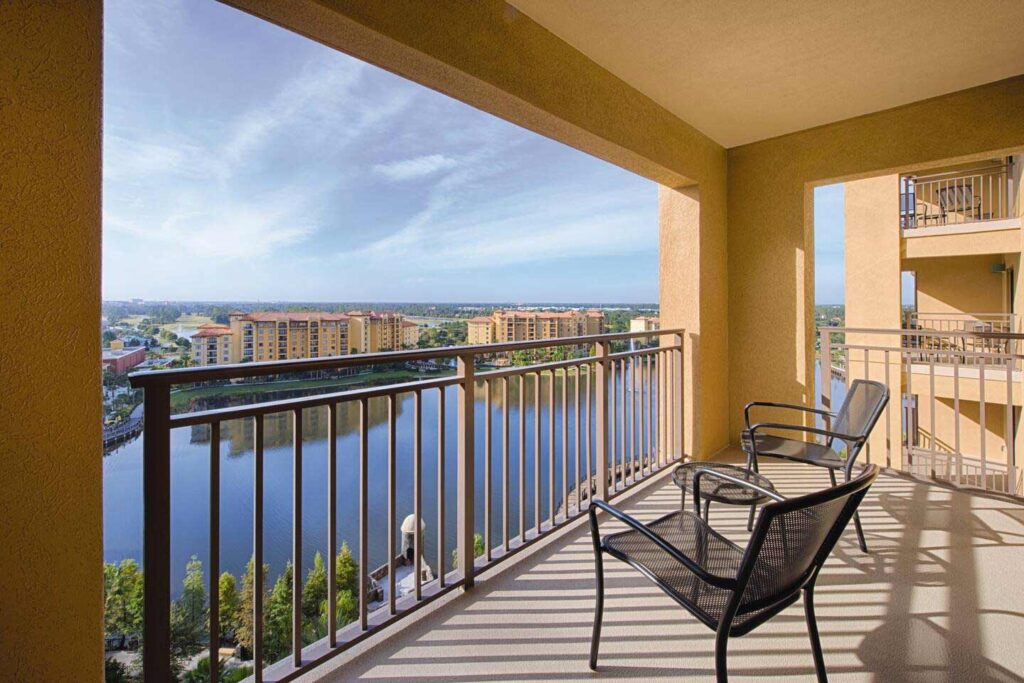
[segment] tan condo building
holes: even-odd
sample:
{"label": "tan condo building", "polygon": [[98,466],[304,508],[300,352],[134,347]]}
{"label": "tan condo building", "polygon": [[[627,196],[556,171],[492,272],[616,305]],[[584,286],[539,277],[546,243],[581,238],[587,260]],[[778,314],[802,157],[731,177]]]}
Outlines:
{"label": "tan condo building", "polygon": [[199,327],[196,333],[191,336],[191,352],[193,365],[202,366],[234,363],[232,352],[232,330],[227,326],[216,324],[204,324]]}
{"label": "tan condo building", "polygon": [[467,341],[471,344],[479,344],[559,338],[601,334],[604,330],[604,313],[599,310],[575,310],[554,312],[544,311],[513,311],[497,310],[489,317],[482,316],[469,319]]}
{"label": "tan condo building", "polygon": [[403,345],[403,317],[399,314],[392,312],[363,311],[355,310],[347,313],[349,324],[349,347],[351,353],[371,353],[401,349]]}
{"label": "tan condo building", "polygon": [[420,335],[420,330],[418,325],[412,321],[403,320],[402,325],[402,348],[413,348],[417,346]]}
{"label": "tan condo building", "polygon": [[[1020,451],[1021,365],[1012,355],[1021,351],[1020,342],[1008,335],[1021,332],[1021,183],[1022,155],[981,159],[973,162],[910,171],[845,183],[845,251],[846,325],[850,330],[844,343],[829,349],[833,365],[857,378],[885,379],[887,369],[891,393],[901,397],[900,414],[891,416],[888,435],[876,430],[876,449],[881,453],[883,438],[902,445],[902,461],[890,464],[915,473],[1005,490],[1021,485],[1006,479],[1013,474],[1013,454]],[[896,349],[885,359],[884,348]]]}

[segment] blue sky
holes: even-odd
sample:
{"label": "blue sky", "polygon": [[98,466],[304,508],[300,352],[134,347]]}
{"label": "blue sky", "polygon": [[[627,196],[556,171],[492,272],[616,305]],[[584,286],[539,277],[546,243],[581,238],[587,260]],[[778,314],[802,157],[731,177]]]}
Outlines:
{"label": "blue sky", "polygon": [[106,3],[104,158],[104,298],[212,300],[652,302],[658,299],[656,184],[216,2],[195,0],[157,3],[119,0]]}

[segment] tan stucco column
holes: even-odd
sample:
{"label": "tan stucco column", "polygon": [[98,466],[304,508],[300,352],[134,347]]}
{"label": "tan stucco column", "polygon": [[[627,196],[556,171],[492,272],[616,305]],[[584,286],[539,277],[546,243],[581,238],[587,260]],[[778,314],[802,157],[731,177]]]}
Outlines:
{"label": "tan stucco column", "polygon": [[696,459],[706,459],[729,443],[728,384],[727,291],[725,235],[723,216],[724,200],[711,187],[702,191],[695,186],[677,189],[662,186],[659,190],[661,324],[663,328],[684,328],[683,412],[684,453]]}
{"label": "tan stucco column", "polygon": [[3,136],[0,158],[0,211],[3,297],[0,416],[0,669],[5,681],[99,681],[103,678],[101,385],[99,331],[100,310],[102,3],[98,0],[52,3],[14,0],[0,8],[0,117]]}
{"label": "tan stucco column", "polygon": [[[853,328],[878,328],[896,330],[901,327],[901,278],[898,175],[885,175],[848,182],[844,185],[845,204],[845,298],[846,326]],[[902,387],[900,355],[898,351],[889,351],[887,360],[885,351],[870,349],[865,357],[864,350],[851,350],[848,365],[849,381],[860,378],[882,381],[888,380],[890,403],[873,432],[868,445],[870,459],[873,463],[899,468],[901,464],[901,415]],[[901,348],[898,334],[847,334],[847,344],[894,349]]]}

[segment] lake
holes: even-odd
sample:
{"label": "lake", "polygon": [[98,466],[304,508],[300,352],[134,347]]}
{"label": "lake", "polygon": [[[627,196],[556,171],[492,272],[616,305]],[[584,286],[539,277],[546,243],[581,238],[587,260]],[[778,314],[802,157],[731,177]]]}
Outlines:
{"label": "lake", "polygon": [[[195,554],[208,567],[210,429],[204,426],[171,431],[171,558],[173,590],[178,593],[189,556]],[[221,428],[221,568],[240,577],[252,552],[253,420],[225,421]],[[104,457],[104,555],[107,562],[142,558],[142,436]],[[264,550],[272,581],[290,558],[292,537],[292,440],[291,415],[283,413],[265,418]],[[303,568],[307,571],[317,550],[327,555],[327,409],[317,408],[303,411]],[[387,561],[387,399],[370,400],[369,503],[368,552],[371,570]],[[349,403],[339,406],[338,443],[338,542],[347,541],[355,555],[358,542],[358,403]],[[437,389],[423,393],[422,505],[425,524],[424,557],[437,573],[438,393]],[[396,528],[413,510],[413,394],[403,394],[398,402]],[[450,571],[456,531],[457,402],[456,387],[445,389],[445,566]],[[492,545],[501,543],[502,465],[502,383],[494,380],[492,390],[492,500],[493,504]],[[510,536],[518,533],[519,378],[510,379]],[[533,469],[534,377],[525,378],[526,405],[526,527],[532,526],[534,473]],[[484,401],[480,384],[476,402],[477,445],[476,510],[478,531],[483,529],[484,447]],[[541,412],[542,437],[541,452],[542,517],[548,515],[548,377],[542,381]],[[556,378],[556,508],[561,502],[561,377]],[[569,377],[569,483],[576,481],[574,378]],[[245,396],[195,402],[191,411],[249,401]],[[278,399],[278,395],[261,395],[260,400]]]}

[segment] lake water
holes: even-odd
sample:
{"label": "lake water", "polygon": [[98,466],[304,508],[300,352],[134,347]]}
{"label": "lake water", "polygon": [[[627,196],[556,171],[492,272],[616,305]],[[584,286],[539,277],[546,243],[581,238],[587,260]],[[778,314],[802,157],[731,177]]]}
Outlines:
{"label": "lake water", "polygon": [[[179,590],[188,558],[195,553],[208,567],[210,429],[206,427],[173,429],[171,436],[171,564],[174,591]],[[221,569],[240,576],[252,552],[253,420],[235,420],[221,426]],[[104,458],[104,552],[106,562],[142,557],[142,438],[136,438]],[[265,451],[264,550],[272,581],[292,554],[292,434],[290,413],[267,416],[265,424]],[[327,410],[319,407],[303,412],[303,572],[309,568],[315,551],[327,552]],[[369,502],[368,551],[370,570],[387,561],[387,403],[385,398],[370,401]],[[348,542],[355,555],[358,543],[358,403],[339,406],[338,443],[338,540]],[[438,389],[423,393],[422,504],[425,524],[424,556],[436,574],[438,561],[437,491]],[[413,511],[413,394],[399,397],[397,426],[397,485],[396,526]],[[451,551],[455,548],[457,439],[456,387],[448,387],[445,396],[445,566],[451,571]],[[494,380],[492,390],[492,503],[492,545],[501,543],[502,467],[502,395],[500,382]],[[518,533],[519,379],[510,380],[510,430],[509,441],[510,537]],[[528,529],[533,521],[534,378],[525,379],[526,411],[526,517]],[[484,443],[484,409],[482,385],[478,385],[476,408],[477,441],[476,494],[477,530],[483,531]],[[548,516],[548,377],[542,380],[541,409],[541,513]],[[555,382],[556,508],[561,502],[561,377]],[[569,378],[569,485],[576,480],[574,379]],[[193,405],[192,410],[227,405],[235,397]],[[263,395],[260,401],[280,397]]]}
{"label": "lake water", "polygon": [[[210,433],[208,427],[173,429],[171,436],[172,537],[170,558],[174,592],[180,587],[187,559],[194,554],[208,567],[209,481]],[[252,552],[253,425],[251,419],[223,423],[221,431],[221,569],[240,576]],[[104,555],[107,562],[142,558],[142,440],[141,435],[104,458]],[[290,558],[292,533],[292,432],[289,413],[265,418],[265,456],[264,547],[272,581]],[[303,570],[310,568],[314,552],[327,552],[327,410],[321,407],[303,412]],[[384,398],[370,401],[369,502],[368,551],[370,570],[387,561],[387,404]],[[355,555],[358,543],[358,404],[348,403],[339,407],[338,444],[338,541],[347,541]],[[423,395],[422,505],[427,526],[424,536],[424,557],[437,573],[437,482],[438,390],[430,390]],[[413,510],[413,395],[404,394],[398,403],[396,527]],[[455,548],[457,439],[456,387],[446,389],[445,513],[446,521],[444,563],[451,570],[451,550]],[[496,380],[492,388],[492,546],[501,543],[502,479],[502,385]],[[510,536],[518,534],[519,379],[510,380],[509,488]],[[534,378],[525,379],[526,411],[526,527],[533,526]],[[476,511],[478,532],[483,530],[484,488],[484,403],[481,384],[476,400]],[[542,381],[541,412],[541,513],[548,516],[548,378]],[[555,381],[556,507],[561,504],[561,377]],[[569,378],[569,479],[576,482],[574,379]],[[195,404],[191,410],[218,407],[247,400],[238,397]],[[833,409],[838,409],[846,390],[844,383],[832,380]],[[820,396],[820,368],[816,367],[816,396]],[[265,394],[260,400],[282,398]]]}

